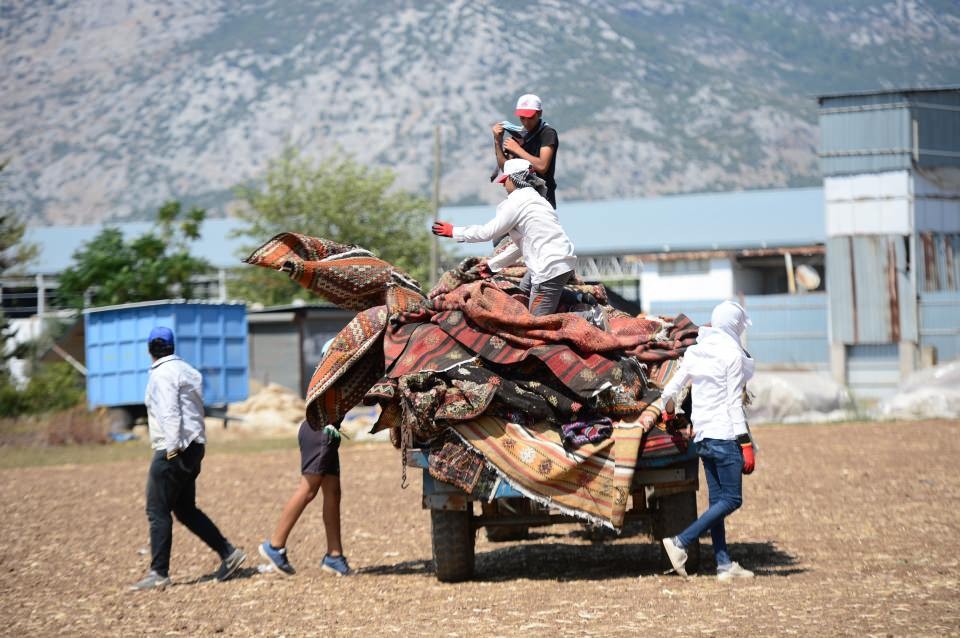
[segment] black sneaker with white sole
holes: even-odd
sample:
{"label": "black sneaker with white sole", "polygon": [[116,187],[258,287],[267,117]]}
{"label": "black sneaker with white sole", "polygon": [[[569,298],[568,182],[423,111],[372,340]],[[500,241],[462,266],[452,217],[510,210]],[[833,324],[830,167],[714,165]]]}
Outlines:
{"label": "black sneaker with white sole", "polygon": [[224,559],[215,574],[216,579],[221,582],[226,580],[233,576],[246,559],[246,555],[240,548],[234,548],[232,552]]}

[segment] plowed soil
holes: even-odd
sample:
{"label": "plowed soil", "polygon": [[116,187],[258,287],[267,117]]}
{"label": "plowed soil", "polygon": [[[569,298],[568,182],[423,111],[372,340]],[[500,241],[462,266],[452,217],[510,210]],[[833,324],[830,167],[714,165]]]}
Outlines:
{"label": "plowed soil", "polygon": [[256,547],[268,534],[298,478],[297,450],[220,454],[212,441],[198,486],[199,503],[234,543],[248,550],[248,561],[236,578],[221,584],[209,579],[217,557],[178,523],[175,528],[171,575],[175,584],[164,591],[132,593],[126,588],[146,573],[149,561],[144,489],[149,452],[140,461],[0,470],[0,634],[15,636],[365,636],[369,635],[504,636],[661,636],[665,635],[938,636],[960,634],[960,426],[957,422],[762,427],[755,432],[761,447],[757,472],[745,480],[744,506],[726,522],[732,558],[757,572],[756,579],[719,584],[706,538],[702,574],[686,579],[661,572],[657,547],[643,534],[627,535],[605,543],[591,543],[577,524],[539,528],[529,542],[494,544],[478,533],[475,581],[451,585],[438,583],[432,573],[429,514],[421,509],[419,471],[411,470],[410,487],[401,490],[399,453],[385,443],[348,444],[342,448],[344,549],[359,574],[350,578],[327,577],[318,568],[325,546],[319,501],[310,506],[290,539],[289,552],[299,574],[288,578],[258,571]]}

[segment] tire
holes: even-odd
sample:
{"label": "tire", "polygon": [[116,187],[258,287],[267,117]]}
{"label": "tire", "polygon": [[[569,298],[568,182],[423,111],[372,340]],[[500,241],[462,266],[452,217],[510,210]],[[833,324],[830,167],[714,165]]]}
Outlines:
{"label": "tire", "polygon": [[471,510],[463,511],[431,510],[431,531],[434,568],[437,579],[442,582],[458,582],[470,579],[473,575],[475,554],[475,535],[472,523],[472,514]]}
{"label": "tire", "polygon": [[[681,532],[697,519],[697,503],[695,490],[658,498],[659,506],[654,522],[654,536],[658,543],[664,538],[676,535]],[[686,565],[686,570],[689,574],[698,573],[700,564],[700,542],[697,538],[687,549],[688,557]],[[660,543],[660,554],[662,566],[667,570],[672,567],[664,549]]]}

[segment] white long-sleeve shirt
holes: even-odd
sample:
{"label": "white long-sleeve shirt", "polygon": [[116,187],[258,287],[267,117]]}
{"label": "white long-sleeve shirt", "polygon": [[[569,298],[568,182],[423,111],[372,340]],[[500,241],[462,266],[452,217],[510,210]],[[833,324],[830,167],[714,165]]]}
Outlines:
{"label": "white long-sleeve shirt", "polygon": [[495,218],[484,224],[453,228],[453,238],[459,242],[485,242],[509,233],[515,246],[488,260],[490,271],[496,272],[514,263],[522,256],[531,276],[532,283],[538,284],[575,269],[577,262],[573,244],[561,226],[556,212],[546,199],[539,195],[535,189],[528,187],[514,190],[506,199],[497,206]]}
{"label": "white long-sleeve shirt", "polygon": [[746,382],[753,374],[754,362],[743,350],[739,342],[730,335],[718,330],[712,331],[708,328],[701,328],[710,332],[687,350],[679,367],[663,390],[661,398],[663,406],[670,399],[674,399],[687,383],[692,382],[692,410],[691,419],[695,435],[694,440],[699,441],[704,438],[730,440],[748,432],[743,407],[743,389]]}
{"label": "white long-sleeve shirt", "polygon": [[194,441],[206,443],[205,434],[202,381],[202,374],[176,355],[171,355],[157,360],[151,366],[145,394],[149,431],[152,449],[170,452],[184,449]]}

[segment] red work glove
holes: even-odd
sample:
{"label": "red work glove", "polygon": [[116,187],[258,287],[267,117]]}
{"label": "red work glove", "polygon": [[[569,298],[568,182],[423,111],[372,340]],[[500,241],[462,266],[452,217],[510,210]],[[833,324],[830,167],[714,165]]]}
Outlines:
{"label": "red work glove", "polygon": [[438,236],[451,237],[453,236],[453,225],[449,223],[440,221],[435,221],[432,227],[432,233]]}
{"label": "red work glove", "polygon": [[754,471],[755,467],[755,458],[753,445],[748,435],[744,435],[737,436],[737,440],[740,445],[743,457],[743,466],[742,470],[743,474],[748,475]]}

